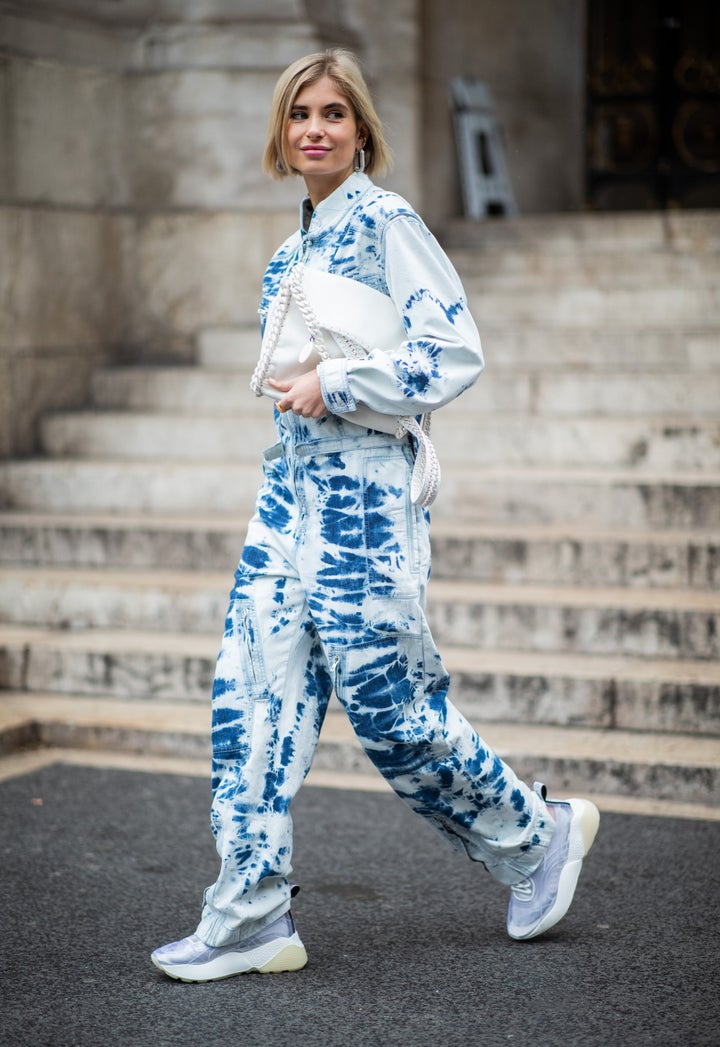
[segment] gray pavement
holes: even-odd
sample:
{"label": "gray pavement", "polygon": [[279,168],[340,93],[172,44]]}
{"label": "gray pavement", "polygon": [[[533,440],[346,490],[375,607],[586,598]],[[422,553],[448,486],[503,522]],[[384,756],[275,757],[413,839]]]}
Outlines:
{"label": "gray pavement", "polygon": [[148,962],[150,949],[194,930],[202,888],[215,877],[216,860],[208,828],[208,785],[203,779],[58,765],[0,783],[0,880],[2,887],[0,986],[0,1042],[4,1045],[201,1047],[273,1047],[523,1045],[716,1046],[720,1041],[717,924],[720,907],[720,823],[605,814],[570,914],[555,931],[532,943],[514,943],[504,935],[505,892],[388,794],[304,788],[295,804],[295,876],[303,888],[293,907],[311,961],[303,973],[247,977],[193,986],[168,980]]}

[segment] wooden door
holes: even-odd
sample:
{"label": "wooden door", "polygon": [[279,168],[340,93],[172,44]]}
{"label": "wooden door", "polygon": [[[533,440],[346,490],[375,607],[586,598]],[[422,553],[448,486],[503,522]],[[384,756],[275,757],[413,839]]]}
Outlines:
{"label": "wooden door", "polygon": [[586,191],[588,207],[601,210],[677,207],[720,207],[720,0],[588,0]]}

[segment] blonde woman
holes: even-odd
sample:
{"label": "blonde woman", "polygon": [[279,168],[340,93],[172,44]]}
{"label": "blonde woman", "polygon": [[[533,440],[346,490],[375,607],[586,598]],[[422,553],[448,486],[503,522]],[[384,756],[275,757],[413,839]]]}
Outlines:
{"label": "blonde woman", "polygon": [[[530,790],[484,742],[448,700],[449,679],[424,618],[425,595],[430,566],[428,502],[433,498],[438,475],[415,420],[451,401],[476,381],[483,367],[480,341],[459,280],[444,252],[407,201],[375,186],[368,175],[385,170],[390,154],[356,58],[343,50],[331,50],[295,61],[279,78],[272,105],[265,167],[273,177],[301,176],[306,186],[298,230],[277,250],[265,273],[261,311],[266,335],[253,387],[274,398],[278,443],[265,452],[264,477],[235,578],[213,690],[213,797],[211,823],[221,863],[217,881],[207,889],[197,932],[152,953],[153,964],[175,979],[206,981],[254,971],[300,970],[308,959],[291,915],[292,801],[310,767],[329,699],[334,689],[371,761],[405,802],[511,891],[506,929],[516,939],[534,938],[558,922],[570,907],[580,867],[597,831],[598,811],[588,800],[546,801],[543,786]],[[339,313],[355,314],[358,340],[390,304],[400,332],[392,345],[339,354],[324,353],[311,317],[334,297]],[[293,350],[296,367],[288,374],[273,369],[294,294],[307,329]],[[328,276],[337,278],[315,302],[308,287]]]}

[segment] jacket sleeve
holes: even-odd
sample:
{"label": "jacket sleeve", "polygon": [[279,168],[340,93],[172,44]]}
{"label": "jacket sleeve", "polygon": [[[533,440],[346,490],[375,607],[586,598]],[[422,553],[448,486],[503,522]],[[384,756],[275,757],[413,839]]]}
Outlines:
{"label": "jacket sleeve", "polygon": [[324,400],[329,410],[337,415],[353,412],[358,402],[384,414],[413,415],[429,412],[453,400],[476,381],[484,366],[479,334],[470,314],[459,277],[434,237],[416,215],[401,214],[389,221],[384,237],[385,277],[389,292],[403,320],[406,338],[392,355],[379,349],[374,350],[363,360],[331,359],[318,366]]}

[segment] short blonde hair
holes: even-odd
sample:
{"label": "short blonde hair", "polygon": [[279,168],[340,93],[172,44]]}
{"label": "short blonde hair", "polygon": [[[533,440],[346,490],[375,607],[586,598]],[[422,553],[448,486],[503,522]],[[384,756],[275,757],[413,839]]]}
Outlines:
{"label": "short blonde hair", "polygon": [[291,64],[279,77],[273,95],[269,120],[267,141],[263,159],[263,169],[277,179],[297,172],[288,162],[286,156],[286,134],[292,109],[298,94],[305,87],[326,76],[333,80],[353,109],[358,128],[365,137],[365,170],[368,174],[385,172],[391,164],[391,153],[357,59],[350,51],[334,48],[306,56]]}

